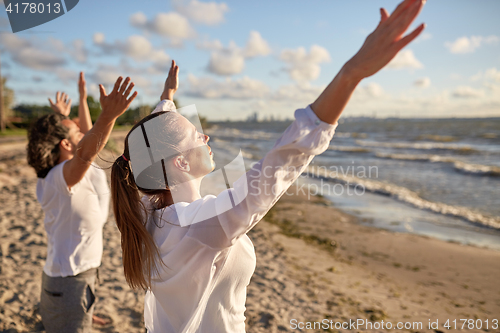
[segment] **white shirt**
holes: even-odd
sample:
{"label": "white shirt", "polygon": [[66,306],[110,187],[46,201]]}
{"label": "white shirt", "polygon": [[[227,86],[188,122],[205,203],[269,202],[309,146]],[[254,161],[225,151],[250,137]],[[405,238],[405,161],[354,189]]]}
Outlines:
{"label": "white shirt", "polygon": [[[176,333],[245,333],[245,310],[246,290],[255,269],[256,259],[253,245],[246,233],[255,226],[305,169],[314,157],[327,149],[337,126],[320,121],[310,108],[296,110],[295,120],[277,141],[274,147],[242,177],[233,184],[233,188],[224,191],[217,196],[208,195],[191,203],[181,202],[153,213],[146,225],[159,248],[165,267],[153,278],[151,291],[146,292],[144,315],[146,328],[149,332]],[[248,188],[248,194],[241,203],[229,210],[222,209],[229,195],[238,196],[239,189]],[[190,217],[195,221],[200,220],[199,215],[214,210],[220,213],[214,217],[180,228],[178,216]],[[152,209],[148,199],[144,196],[143,201],[147,208]]]}
{"label": "white shirt", "polygon": [[45,178],[39,178],[36,191],[37,197],[45,214],[44,224],[48,240],[47,259],[43,270],[48,276],[55,277],[73,276],[92,268],[98,268],[101,263],[103,247],[103,239],[102,230],[108,216],[110,193],[107,183],[105,172],[96,165],[92,164],[81,181],[75,185],[69,190],[63,175],[63,166],[68,161],[64,161],[51,169]]}

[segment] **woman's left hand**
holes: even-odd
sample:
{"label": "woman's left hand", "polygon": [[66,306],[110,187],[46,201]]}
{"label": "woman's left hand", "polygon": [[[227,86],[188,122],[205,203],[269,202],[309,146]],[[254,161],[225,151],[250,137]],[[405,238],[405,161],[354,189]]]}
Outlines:
{"label": "woman's left hand", "polygon": [[179,86],[179,81],[178,76],[179,68],[176,64],[174,60],[172,60],[172,62],[171,67],[169,71],[168,76],[165,82],[164,89],[161,96],[161,100],[166,100],[164,99],[172,100],[173,102],[173,97]]}
{"label": "woman's left hand", "polygon": [[391,61],[399,51],[416,38],[425,28],[425,24],[421,24],[412,32],[404,37],[402,36],[418,15],[425,4],[426,0],[405,0],[397,7],[390,16],[384,8],[380,8],[381,18],[379,25],[366,39],[360,50],[346,64],[346,69],[359,81],[376,73]]}

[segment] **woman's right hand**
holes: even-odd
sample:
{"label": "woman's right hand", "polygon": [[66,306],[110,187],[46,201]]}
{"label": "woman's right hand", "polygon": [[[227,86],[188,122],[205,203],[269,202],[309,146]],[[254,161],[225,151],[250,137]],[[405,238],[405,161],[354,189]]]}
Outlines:
{"label": "woman's right hand", "polygon": [[399,51],[416,38],[425,28],[425,24],[421,24],[412,32],[403,38],[403,35],[408,28],[418,15],[425,4],[426,0],[404,0],[390,16],[385,9],[381,7],[381,21],[377,27],[366,39],[360,50],[345,65],[346,69],[359,81],[376,73],[391,61]]}
{"label": "woman's right hand", "polygon": [[102,109],[102,114],[109,118],[113,120],[117,118],[125,112],[139,92],[135,91],[130,98],[127,98],[131,92],[134,86],[134,82],[130,82],[130,78],[128,77],[122,82],[122,77],[119,77],[115,83],[113,91],[108,95],[107,95],[104,87],[101,83],[99,86],[100,90],[100,102]]}

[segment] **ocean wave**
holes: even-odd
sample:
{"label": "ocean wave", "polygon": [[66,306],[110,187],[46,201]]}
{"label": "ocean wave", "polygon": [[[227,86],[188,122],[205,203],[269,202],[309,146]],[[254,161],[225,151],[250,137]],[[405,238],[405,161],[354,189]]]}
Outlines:
{"label": "ocean wave", "polygon": [[207,134],[212,135],[215,137],[221,137],[241,139],[269,140],[277,138],[282,133],[275,133],[263,131],[255,130],[248,131],[246,130],[240,130],[232,128],[216,128],[215,130],[211,129],[206,130]]}
{"label": "ocean wave", "polygon": [[454,136],[436,135],[428,134],[424,134],[426,135],[421,135],[417,137],[417,140],[424,140],[440,142],[449,142],[458,141],[458,138]]}
{"label": "ocean wave", "polygon": [[396,185],[370,179],[364,179],[342,175],[338,175],[331,177],[324,169],[316,169],[310,166],[306,171],[309,175],[353,186],[359,185],[363,187],[366,191],[391,197],[399,201],[410,204],[420,209],[424,209],[436,213],[461,218],[472,223],[497,229],[500,229],[500,217],[494,217],[486,215],[466,207],[456,206],[450,205],[443,203],[429,201],[422,198],[416,193],[404,187],[401,187]]}
{"label": "ocean wave", "polygon": [[472,153],[477,151],[475,149],[467,145],[450,144],[431,142],[421,142],[417,143],[403,142],[381,142],[361,140],[357,140],[356,143],[361,146],[370,147],[393,148],[404,148],[424,150],[452,150],[461,153]]}
{"label": "ocean wave", "polygon": [[473,164],[468,164],[463,162],[457,161],[454,164],[455,169],[462,172],[476,175],[487,176],[500,177],[500,167],[494,166],[489,166]]}
{"label": "ocean wave", "polygon": [[424,155],[402,154],[392,154],[376,153],[375,155],[380,158],[392,159],[399,160],[422,161],[435,162],[447,163],[451,163],[457,171],[473,175],[481,176],[500,177],[500,167],[466,163],[446,156],[430,155],[422,154]]}
{"label": "ocean wave", "polygon": [[362,153],[371,152],[371,150],[367,148],[360,147],[354,146],[335,146],[331,145],[333,146],[329,146],[328,150],[338,151],[345,152],[349,152]]}

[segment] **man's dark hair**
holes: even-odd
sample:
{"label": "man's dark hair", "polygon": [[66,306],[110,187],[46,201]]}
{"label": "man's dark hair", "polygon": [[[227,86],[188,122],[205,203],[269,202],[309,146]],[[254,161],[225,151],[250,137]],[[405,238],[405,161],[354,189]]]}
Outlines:
{"label": "man's dark hair", "polygon": [[39,178],[45,178],[48,173],[57,163],[60,157],[60,152],[59,143],[64,139],[68,138],[69,129],[61,123],[63,120],[68,118],[60,114],[48,114],[37,119],[30,127],[28,134],[27,156],[28,164],[34,168]]}

